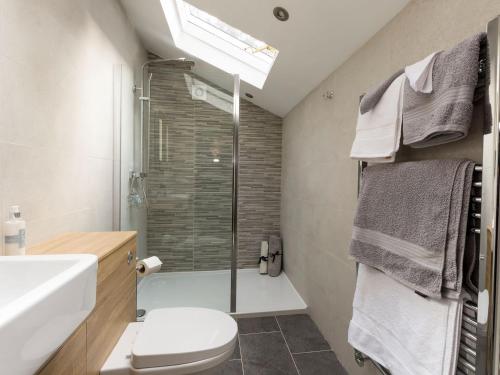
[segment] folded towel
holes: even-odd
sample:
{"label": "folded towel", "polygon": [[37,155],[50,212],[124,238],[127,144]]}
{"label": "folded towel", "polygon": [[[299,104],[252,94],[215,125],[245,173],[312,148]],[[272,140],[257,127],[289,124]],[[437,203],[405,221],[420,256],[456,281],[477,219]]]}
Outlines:
{"label": "folded towel", "polygon": [[384,93],[379,101],[372,110],[364,114],[359,113],[356,131],[356,135],[352,147],[350,157],[357,159],[366,160],[372,162],[393,162],[400,144],[401,132],[402,96],[405,76],[402,74],[394,80]]}
{"label": "folded towel", "polygon": [[472,162],[464,160],[429,160],[425,161],[369,166],[364,171],[356,215],[354,223],[350,253],[358,262],[366,264],[381,270],[410,288],[431,297],[441,298],[443,288],[449,288],[457,294],[461,291],[463,249],[465,236],[473,166]]}
{"label": "folded towel", "polygon": [[283,255],[282,242],[281,237],[274,235],[269,236],[269,244],[268,267],[268,272],[269,276],[274,277],[279,276],[282,270]]}
{"label": "folded towel", "polygon": [[403,134],[403,144],[418,148],[429,147],[459,140],[467,136],[472,122],[474,92],[478,81],[478,75],[480,47],[486,36],[485,33],[480,33],[460,43],[452,49],[438,54],[433,67],[432,80],[433,91],[429,94],[423,94],[415,91],[407,84],[404,90],[403,119],[404,123]]}
{"label": "folded towel", "polygon": [[353,316],[349,326],[348,340],[351,345],[372,358],[388,369],[392,375],[454,375],[456,370],[462,311],[462,299],[449,299],[435,300],[421,297],[406,287],[379,271],[360,263],[353,305]]}
{"label": "folded towel", "polygon": [[408,82],[411,87],[415,92],[428,93],[432,93],[432,77],[433,67],[435,60],[437,56],[437,52],[434,52],[422,60],[418,62],[411,65],[405,67],[405,72]]}
{"label": "folded towel", "polygon": [[393,81],[404,73],[404,69],[401,69],[396,72],[390,77],[373,88],[366,93],[361,100],[359,108],[361,114],[364,114],[373,109],[377,104],[388,88],[393,82]]}

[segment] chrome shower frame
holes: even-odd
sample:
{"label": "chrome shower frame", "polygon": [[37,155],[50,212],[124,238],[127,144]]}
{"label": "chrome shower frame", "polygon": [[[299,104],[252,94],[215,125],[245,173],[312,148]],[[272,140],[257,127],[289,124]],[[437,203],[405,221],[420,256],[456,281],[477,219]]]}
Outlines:
{"label": "chrome shower frame", "polygon": [[240,114],[240,77],[236,74],[234,77],[233,100],[233,137],[232,164],[233,168],[232,205],[232,243],[231,266],[231,286],[230,309],[231,314],[236,312],[236,301],[237,295],[236,291],[237,287],[237,268],[238,246],[238,195],[239,187],[238,183],[239,169],[239,136]]}

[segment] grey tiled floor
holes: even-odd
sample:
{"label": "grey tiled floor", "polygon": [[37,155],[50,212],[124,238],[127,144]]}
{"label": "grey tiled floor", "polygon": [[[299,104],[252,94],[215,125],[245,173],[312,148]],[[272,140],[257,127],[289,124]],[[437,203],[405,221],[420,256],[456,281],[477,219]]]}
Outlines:
{"label": "grey tiled floor", "polygon": [[314,323],[308,315],[291,315],[285,316],[238,319],[239,335],[239,341],[233,357],[220,368],[214,371],[213,375],[348,375]]}

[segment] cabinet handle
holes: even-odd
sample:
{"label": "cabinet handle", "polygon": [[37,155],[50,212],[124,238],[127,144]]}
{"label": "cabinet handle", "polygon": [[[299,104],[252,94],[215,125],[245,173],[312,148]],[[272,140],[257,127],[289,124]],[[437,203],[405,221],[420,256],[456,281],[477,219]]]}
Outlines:
{"label": "cabinet handle", "polygon": [[127,259],[127,263],[130,265],[134,257],[132,251],[128,251]]}

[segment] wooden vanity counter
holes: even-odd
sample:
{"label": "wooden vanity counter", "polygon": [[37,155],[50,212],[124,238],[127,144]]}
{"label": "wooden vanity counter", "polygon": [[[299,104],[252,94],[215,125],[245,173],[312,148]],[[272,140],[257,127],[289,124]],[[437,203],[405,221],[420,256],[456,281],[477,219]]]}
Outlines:
{"label": "wooden vanity counter", "polygon": [[98,258],[96,306],[87,319],[60,348],[37,374],[42,375],[98,375],[101,367],[126,327],[128,323],[136,320],[136,232],[78,232],[64,234],[46,242],[32,246],[28,250],[28,254],[32,255],[49,254],[71,254],[86,253],[95,254]]}
{"label": "wooden vanity counter", "polygon": [[79,232],[67,233],[45,242],[29,247],[28,252],[30,255],[51,254],[69,254],[88,253],[97,255],[100,262],[106,257],[114,252],[130,241],[135,240],[136,236],[136,232],[132,231],[125,232]]}

